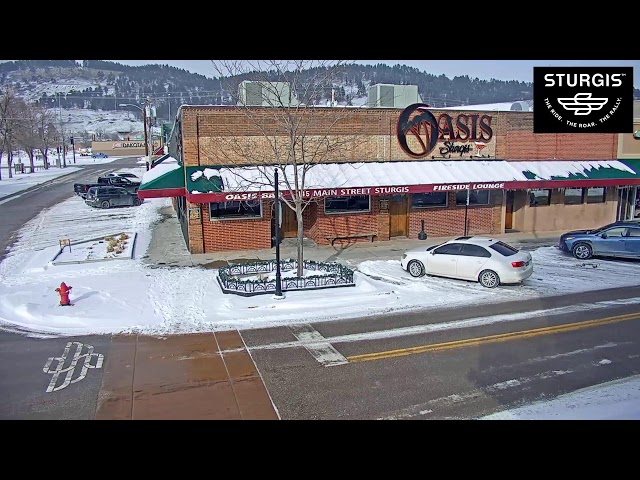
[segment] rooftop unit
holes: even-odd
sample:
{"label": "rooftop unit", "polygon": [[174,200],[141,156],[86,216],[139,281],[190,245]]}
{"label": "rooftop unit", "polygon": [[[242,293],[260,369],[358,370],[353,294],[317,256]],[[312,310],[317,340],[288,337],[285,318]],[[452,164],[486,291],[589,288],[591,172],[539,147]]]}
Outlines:
{"label": "rooftop unit", "polygon": [[398,108],[403,109],[412,104],[417,103],[423,103],[418,91],[418,85],[412,85],[377,84],[369,87],[368,92],[368,99],[367,106],[370,108]]}
{"label": "rooftop unit", "polygon": [[290,84],[285,82],[250,81],[246,80],[239,83],[238,90],[239,97],[238,104],[245,106],[271,106],[275,107],[290,106],[297,106],[298,102],[290,88]]}

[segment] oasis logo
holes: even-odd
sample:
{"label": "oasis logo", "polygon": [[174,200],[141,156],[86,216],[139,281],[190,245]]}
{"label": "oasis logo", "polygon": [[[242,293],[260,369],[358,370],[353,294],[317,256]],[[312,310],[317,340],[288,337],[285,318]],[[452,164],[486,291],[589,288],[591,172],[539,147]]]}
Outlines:
{"label": "oasis logo", "polygon": [[444,146],[440,148],[440,155],[451,152],[463,154],[470,152],[471,146],[455,146],[452,141],[465,142],[473,141],[486,143],[492,139],[493,133],[491,126],[492,116],[484,114],[458,114],[455,118],[445,113],[439,115],[437,119],[431,112],[427,104],[417,103],[409,106],[403,110],[398,119],[397,126],[397,138],[400,146],[405,153],[412,157],[422,157],[430,153],[436,146],[439,141],[444,141]]}
{"label": "oasis logo", "polygon": [[534,108],[533,112],[534,122],[534,133],[630,133],[633,127],[633,67],[534,67]]}

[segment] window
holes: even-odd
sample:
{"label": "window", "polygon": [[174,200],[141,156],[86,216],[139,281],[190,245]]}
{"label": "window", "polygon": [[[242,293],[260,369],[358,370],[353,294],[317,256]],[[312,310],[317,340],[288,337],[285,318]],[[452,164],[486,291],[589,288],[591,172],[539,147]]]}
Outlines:
{"label": "window", "polygon": [[[489,205],[489,190],[470,190],[469,195],[469,205]],[[466,205],[467,199],[467,190],[456,192],[456,205]]]}
{"label": "window", "polygon": [[364,212],[370,212],[370,196],[345,196],[343,197],[327,197],[325,200],[325,213],[330,214],[341,213]]}
{"label": "window", "polygon": [[588,188],[587,195],[587,204],[596,203],[605,203],[605,197],[606,193],[605,188],[601,187],[595,187],[591,188]]}
{"label": "window", "polygon": [[573,204],[583,204],[583,196],[584,190],[581,188],[566,188],[564,194],[564,204],[568,205]]}
{"label": "window", "polygon": [[456,255],[460,254],[462,244],[456,243],[452,243],[450,244],[446,244],[434,250],[434,254]]}
{"label": "window", "polygon": [[510,245],[500,241],[498,241],[489,247],[502,255],[506,257],[511,256],[519,252],[518,250]]}
{"label": "window", "polygon": [[535,190],[530,190],[529,195],[529,206],[539,206],[550,205],[551,190],[545,189],[533,189]]}
{"label": "window", "polygon": [[412,200],[411,208],[424,208],[444,206],[446,207],[448,203],[448,192],[430,192],[428,193],[424,193],[412,194],[411,200]]}
{"label": "window", "polygon": [[640,228],[636,228],[632,227],[633,228],[629,228],[629,232],[628,232],[627,236],[632,237],[640,237]]}
{"label": "window", "polygon": [[234,201],[211,203],[209,205],[210,215],[210,219],[225,219],[232,218],[236,219],[241,218],[258,218],[262,217],[261,204],[260,200],[249,200],[245,201]]}
{"label": "window", "polygon": [[607,235],[606,236],[607,238],[618,237],[624,237],[626,233],[627,228],[625,227],[615,227],[602,232]]}
{"label": "window", "polygon": [[481,257],[488,258],[492,255],[484,248],[480,246],[471,244],[464,244],[461,251],[461,255],[475,257]]}

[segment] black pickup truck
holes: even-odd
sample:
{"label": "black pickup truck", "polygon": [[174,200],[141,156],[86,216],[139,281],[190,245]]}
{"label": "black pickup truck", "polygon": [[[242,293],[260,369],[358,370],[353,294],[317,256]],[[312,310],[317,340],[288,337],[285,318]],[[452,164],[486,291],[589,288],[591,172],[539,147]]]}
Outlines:
{"label": "black pickup truck", "polygon": [[102,186],[106,186],[110,185],[124,188],[131,193],[136,193],[141,183],[139,182],[134,182],[127,178],[115,176],[106,176],[104,177],[99,177],[97,183],[91,183],[87,184],[79,183],[74,183],[74,192],[83,198],[86,198],[87,191],[92,187]]}

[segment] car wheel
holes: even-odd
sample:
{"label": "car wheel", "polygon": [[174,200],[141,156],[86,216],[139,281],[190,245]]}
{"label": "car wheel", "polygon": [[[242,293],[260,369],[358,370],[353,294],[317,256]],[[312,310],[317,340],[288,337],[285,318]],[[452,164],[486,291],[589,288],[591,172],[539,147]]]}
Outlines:
{"label": "car wheel", "polygon": [[500,283],[500,279],[498,275],[495,271],[489,270],[484,270],[479,274],[478,281],[482,286],[488,288],[492,288],[497,287]]}
{"label": "car wheel", "polygon": [[139,206],[141,203],[140,199],[138,198],[137,198],[133,200],[133,205],[135,206]]}
{"label": "car wheel", "polygon": [[110,202],[108,201],[102,201],[101,204],[101,208],[105,209],[110,208]]}
{"label": "car wheel", "polygon": [[425,271],[424,266],[420,261],[416,260],[412,260],[408,263],[407,267],[407,271],[414,277],[419,277],[424,275]]}
{"label": "car wheel", "polygon": [[591,246],[585,243],[577,243],[573,248],[572,252],[574,257],[581,260],[585,260],[591,258],[593,254],[593,251]]}

